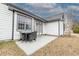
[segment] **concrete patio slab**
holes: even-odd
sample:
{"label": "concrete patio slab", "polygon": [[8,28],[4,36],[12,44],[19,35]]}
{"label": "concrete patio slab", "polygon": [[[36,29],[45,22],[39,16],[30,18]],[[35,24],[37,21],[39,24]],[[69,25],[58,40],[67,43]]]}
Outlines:
{"label": "concrete patio slab", "polygon": [[36,40],[36,41],[29,42],[17,41],[16,42],[17,45],[23,50],[24,50],[24,52],[28,55],[30,55],[38,50],[43,47],[47,44],[53,40],[57,38],[58,37],[53,36],[41,35],[43,36],[38,36]]}

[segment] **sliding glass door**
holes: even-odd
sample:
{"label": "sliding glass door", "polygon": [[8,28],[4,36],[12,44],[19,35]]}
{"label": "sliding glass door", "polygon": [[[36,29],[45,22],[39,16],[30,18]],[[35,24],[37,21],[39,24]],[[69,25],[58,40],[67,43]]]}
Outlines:
{"label": "sliding glass door", "polygon": [[36,30],[38,35],[41,35],[43,32],[43,23],[40,21],[36,21]]}

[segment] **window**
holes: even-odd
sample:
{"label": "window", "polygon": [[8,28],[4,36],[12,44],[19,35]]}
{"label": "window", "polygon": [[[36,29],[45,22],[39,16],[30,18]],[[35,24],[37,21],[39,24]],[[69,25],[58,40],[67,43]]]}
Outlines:
{"label": "window", "polygon": [[18,13],[17,18],[17,28],[18,30],[22,30],[26,31],[27,30],[31,30],[31,25],[32,27],[31,22],[31,18],[26,16],[20,15]]}
{"label": "window", "polygon": [[24,24],[20,23],[18,23],[18,29],[24,29]]}

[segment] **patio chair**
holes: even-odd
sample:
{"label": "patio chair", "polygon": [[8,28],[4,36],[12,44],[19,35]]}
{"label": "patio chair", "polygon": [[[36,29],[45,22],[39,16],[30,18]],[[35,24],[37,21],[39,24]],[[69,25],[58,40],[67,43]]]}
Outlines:
{"label": "patio chair", "polygon": [[37,34],[36,30],[35,32],[29,33],[27,35],[27,40],[29,41],[36,40]]}
{"label": "patio chair", "polygon": [[24,41],[27,40],[27,34],[25,33],[20,33],[20,40]]}

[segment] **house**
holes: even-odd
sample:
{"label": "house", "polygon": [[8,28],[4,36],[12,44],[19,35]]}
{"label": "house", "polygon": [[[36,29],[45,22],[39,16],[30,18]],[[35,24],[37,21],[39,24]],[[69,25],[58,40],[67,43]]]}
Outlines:
{"label": "house", "polygon": [[66,29],[67,27],[66,26],[66,22],[68,24],[69,21],[66,21],[70,19],[68,18],[67,14],[66,17],[64,13],[60,15],[61,14],[52,17],[48,17],[47,20],[44,19],[36,15],[32,14],[32,13],[27,11],[15,6],[16,5],[10,4],[1,4],[0,2],[0,40],[10,39],[14,40],[12,39],[19,39],[20,37],[20,33],[18,33],[22,31],[23,32],[29,33],[27,32],[32,32],[37,31],[37,35],[46,34],[47,35],[58,36],[65,35],[63,34],[67,31]]}

